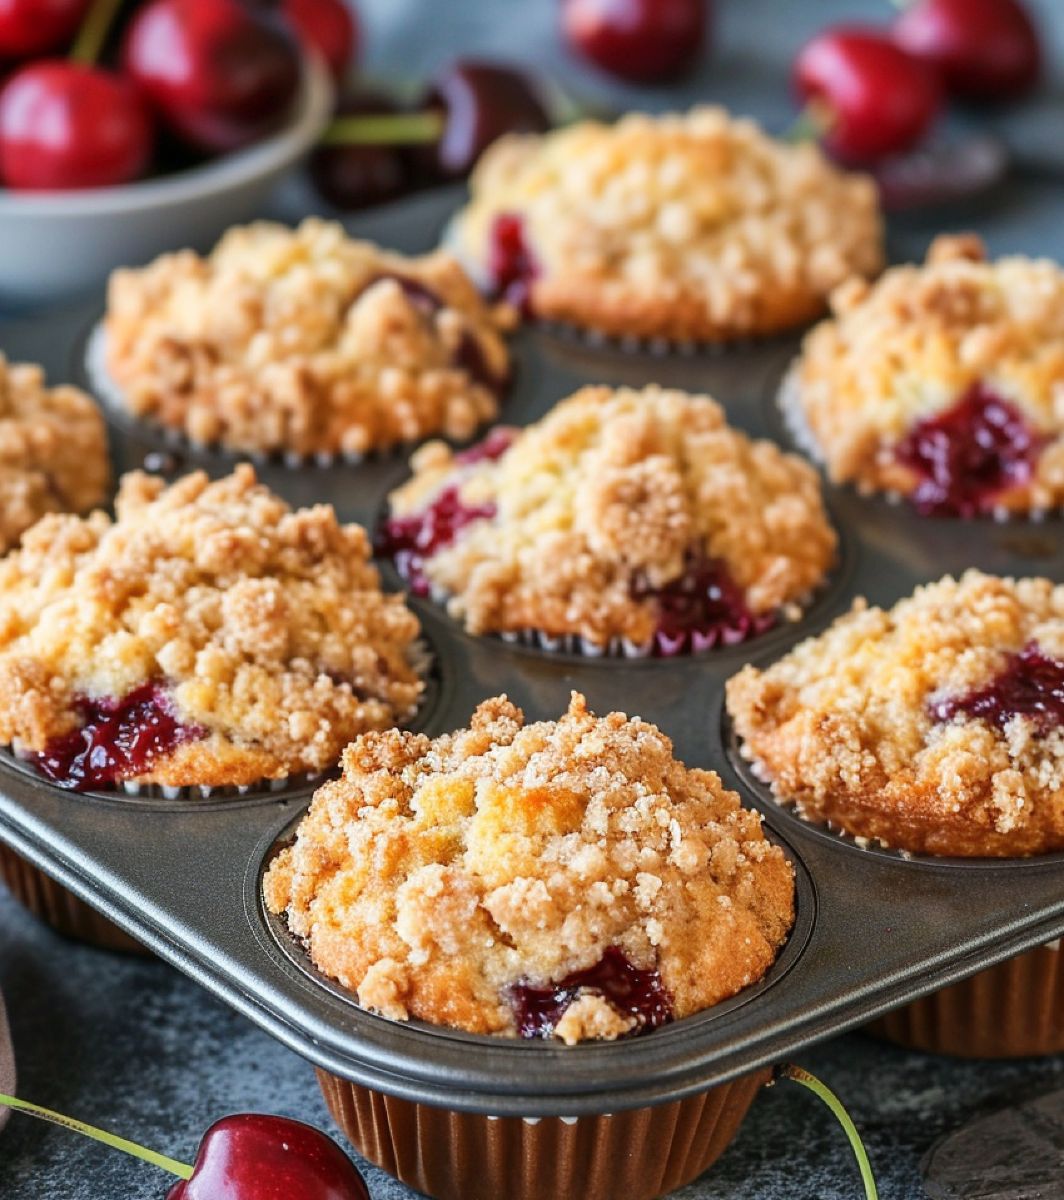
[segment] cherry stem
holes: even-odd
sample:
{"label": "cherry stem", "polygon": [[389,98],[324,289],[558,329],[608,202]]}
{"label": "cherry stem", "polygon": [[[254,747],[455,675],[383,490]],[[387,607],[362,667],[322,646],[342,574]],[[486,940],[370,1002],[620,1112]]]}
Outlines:
{"label": "cherry stem", "polygon": [[122,1151],[162,1169],[184,1180],[190,1179],[194,1171],[193,1167],[158,1153],[106,1131],[102,1130],[40,1106],[0,1093],[0,1104],[29,1114],[51,1123],[71,1129],[108,1146]]}
{"label": "cherry stem", "polygon": [[93,0],[83,21],[69,55],[70,61],[90,66],[96,62],[101,52],[117,12],[124,0]]}
{"label": "cherry stem", "polygon": [[839,1099],[824,1083],[805,1069],[793,1064],[783,1064],[774,1069],[773,1082],[778,1079],[788,1079],[800,1084],[814,1093],[828,1107],[839,1122],[847,1136],[859,1167],[866,1200],[878,1200],[878,1191],[867,1153],[855,1125]]}
{"label": "cherry stem", "polygon": [[800,112],[792,124],[782,135],[783,140],[792,143],[811,141],[818,141],[830,131],[836,120],[836,113],[829,104],[822,100],[812,99]]}
{"label": "cherry stem", "polygon": [[369,145],[426,144],[438,140],[444,129],[444,115],[437,111],[429,110],[424,112],[377,115],[354,115],[335,118],[326,128],[320,140],[322,145]]}

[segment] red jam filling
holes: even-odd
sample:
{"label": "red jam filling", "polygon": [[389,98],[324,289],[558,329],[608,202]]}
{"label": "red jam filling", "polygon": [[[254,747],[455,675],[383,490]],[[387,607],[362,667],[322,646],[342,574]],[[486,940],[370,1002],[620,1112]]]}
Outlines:
{"label": "red jam filling", "polygon": [[549,1038],[570,1004],[585,990],[600,994],[620,1013],[637,1018],[639,1032],[651,1030],[671,1021],[673,1014],[671,999],[656,969],[641,969],[634,966],[618,947],[609,947],[596,965],[569,975],[555,983],[540,987],[518,982],[507,990],[507,998],[513,1012],[519,1035],[524,1038]]}
{"label": "red jam filling", "polygon": [[531,316],[531,284],[539,274],[539,266],[526,241],[523,218],[515,214],[502,213],[495,218],[490,228],[488,254],[488,272],[494,293],[514,306],[526,317]]}
{"label": "red jam filling", "polygon": [[1011,655],[1003,671],[987,685],[961,697],[950,697],[933,702],[930,709],[932,716],[939,721],[948,721],[960,714],[983,719],[1003,728],[1013,717],[1020,716],[1032,721],[1040,733],[1047,733],[1064,725],[1064,662],[1047,656],[1032,642],[1017,654]]}
{"label": "red jam filling", "polygon": [[922,515],[970,517],[991,510],[1000,492],[1029,482],[1044,440],[1029,426],[1017,408],[982,385],[974,384],[952,408],[918,423],[896,448],[896,459],[921,477],[911,500]]}
{"label": "red jam filling", "polygon": [[652,588],[637,580],[632,589],[633,599],[654,599],[658,614],[658,625],[654,637],[653,653],[660,657],[671,657],[690,652],[696,652],[719,645],[736,645],[771,628],[777,619],[774,613],[754,614],[746,605],[743,592],[733,580],[722,562],[707,558],[698,552],[690,552],[684,575],[660,588]]}
{"label": "red jam filling", "polygon": [[442,549],[451,545],[462,529],[476,521],[494,517],[496,510],[493,504],[469,506],[462,503],[457,485],[444,489],[424,511],[406,516],[391,516],[382,523],[376,539],[376,552],[392,559],[398,572],[408,583],[413,594],[426,597],[431,589],[423,569],[426,560]]}
{"label": "red jam filling", "polygon": [[182,744],[206,736],[206,729],[181,723],[174,713],[168,695],[156,684],[147,682],[121,699],[80,697],[75,704],[83,723],[80,729],[51,741],[45,750],[33,756],[32,761],[44,776],[61,787],[80,791],[111,786],[117,781],[147,773],[158,758],[166,755]]}
{"label": "red jam filling", "polygon": [[454,455],[456,463],[467,465],[486,461],[495,462],[509,449],[516,437],[518,430],[504,426],[498,426],[490,431],[481,441]]}

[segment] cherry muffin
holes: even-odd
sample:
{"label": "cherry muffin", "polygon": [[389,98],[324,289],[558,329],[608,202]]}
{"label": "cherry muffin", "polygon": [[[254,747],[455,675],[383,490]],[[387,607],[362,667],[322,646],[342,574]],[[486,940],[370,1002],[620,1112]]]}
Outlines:
{"label": "cherry muffin", "polygon": [[817,475],[806,463],[765,441],[753,441],[727,425],[721,409],[710,398],[652,387],[641,391],[588,386],[561,403],[542,420],[522,431],[496,429],[478,447],[456,454],[441,443],[431,443],[414,454],[412,479],[391,495],[391,512],[378,534],[378,550],[392,558],[416,594],[437,594],[471,633],[536,636],[542,646],[581,649],[587,654],[672,655],[745,640],[782,618],[796,618],[835,560],[836,538],[824,512]]}
{"label": "cherry muffin", "polygon": [[[276,855],[264,879],[265,902],[303,940],[316,966],[354,994],[362,1005],[398,1021],[413,1019],[503,1038],[549,1039],[567,1044],[635,1036],[710,1007],[763,978],[787,936],[794,918],[794,869],[762,833],[761,820],[709,771],[685,768],[658,728],[620,713],[596,718],[576,693],[560,720],[531,723],[503,696],[481,703],[467,729],[435,739],[396,731],[361,736],[344,753],[342,778],[319,789],[292,845]],[[708,1167],[734,1134],[765,1075],[761,1072],[674,1104],[608,1116],[500,1120],[401,1101],[320,1072],[323,1090],[337,1121],[360,1150],[414,1187],[445,1200],[474,1196],[543,1197],[546,1161],[553,1194],[607,1200],[623,1182],[625,1195],[642,1200],[679,1186]]]}
{"label": "cherry muffin", "polygon": [[167,790],[241,787],[331,767],[350,738],[366,730],[390,727],[414,712],[422,686],[411,659],[420,627],[399,596],[383,595],[362,528],[341,525],[327,505],[293,511],[244,465],[216,483],[197,472],[166,488],[160,479],[136,472],[122,479],[114,522],[100,511],[87,518],[47,516],[24,535],[21,548],[0,563],[0,738],[57,785],[75,789],[157,785]]}
{"label": "cherry muffin", "polygon": [[[1022,857],[1064,851],[1064,586],[1039,578],[1012,580],[969,571],[958,581],[948,577],[922,588],[887,611],[858,602],[850,613],[764,670],[748,666],[727,684],[727,705],[743,750],[783,804],[793,804],[804,818],[908,852],[948,856]],[[1064,970],[1058,945],[1030,952],[888,1016],[880,1027],[899,1040],[928,1049],[976,1056],[1046,1053],[1064,1050]]]}
{"label": "cherry muffin", "polygon": [[698,107],[685,114],[629,114],[613,125],[588,120],[542,135],[510,135],[499,140],[484,154],[471,179],[471,200],[452,228],[455,249],[483,283],[535,316],[619,337],[658,338],[673,342],[720,342],[796,328],[821,314],[829,291],[851,274],[874,275],[882,265],[882,229],[874,182],[836,167],[811,143],[792,144],[771,138],[750,120],[734,119],[720,108]]}
{"label": "cherry muffin", "polygon": [[163,256],[142,269],[116,271],[110,281],[106,319],[92,359],[100,389],[131,414],[185,435],[192,441],[255,454],[283,454],[294,460],[357,457],[437,433],[464,440],[495,414],[509,378],[509,357],[501,335],[508,312],[487,307],[464,272],[448,253],[411,259],[347,237],[341,225],[308,218],[295,230],[265,222],[230,230],[206,259],[188,251]]}
{"label": "cherry muffin", "polygon": [[875,285],[854,278],[832,295],[833,316],[807,335],[802,354],[783,391],[784,405],[799,435],[813,454],[823,460],[834,483],[853,482],[863,493],[884,492],[907,497],[922,514],[971,517],[980,514],[1039,513],[1062,507],[1064,485],[1064,269],[1052,262],[1015,256],[987,262],[982,242],[971,236],[938,237],[923,264],[892,268]]}
{"label": "cherry muffin", "polygon": [[111,474],[104,421],[89,395],[71,386],[46,387],[43,370],[35,364],[12,364],[0,354],[0,554],[15,546],[22,533],[48,512],[84,513],[107,500]]}

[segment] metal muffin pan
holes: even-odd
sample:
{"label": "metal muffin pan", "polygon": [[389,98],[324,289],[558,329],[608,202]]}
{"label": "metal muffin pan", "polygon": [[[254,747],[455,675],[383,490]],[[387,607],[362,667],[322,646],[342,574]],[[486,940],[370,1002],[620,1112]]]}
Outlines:
{"label": "metal muffin pan", "polygon": [[[671,660],[592,659],[469,636],[431,601],[411,600],[435,656],[435,682],[416,724],[431,734],[461,727],[481,699],[506,691],[531,720],[558,717],[576,687],[599,713],[621,708],[659,724],[687,765],[711,768],[764,814],[769,835],[785,847],[797,870],[797,923],[778,961],[760,984],[711,1009],[631,1041],[573,1046],[485,1037],[374,1016],[316,972],[302,949],[261,903],[261,872],[308,804],[314,786],[199,802],[72,794],[50,786],[14,762],[0,759],[0,839],[260,1026],[327,1071],[408,1100],[492,1115],[563,1116],[608,1112],[683,1098],[780,1058],[1064,933],[1064,854],[1031,860],[951,862],[868,850],[784,812],[737,757],[722,712],[723,684],[745,661],[770,661],[847,609],[857,594],[887,605],[922,583],[973,565],[996,573],[1041,574],[1064,581],[1064,539],[1059,519],[1037,525],[921,519],[902,507],[829,487],[825,493],[841,540],[840,565],[801,619],[742,645]],[[517,386],[499,416],[504,423],[527,424],[583,383],[663,383],[714,394],[740,429],[792,445],[773,403],[776,389],[798,346],[794,337],[720,353],[659,354],[588,343],[547,331],[524,330],[516,336]],[[374,523],[390,490],[407,475],[403,453],[330,467],[256,463],[261,478],[295,505],[331,501],[342,519]],[[0,326],[0,348],[12,358],[44,362],[51,380],[85,381],[81,359],[88,330],[100,317],[100,302]],[[231,469],[235,456],[180,446],[144,424],[112,419],[110,430],[118,472],[153,462],[171,475],[200,466],[217,476]],[[451,200],[394,208],[356,226],[356,232],[411,252],[429,247],[446,219]],[[385,586],[400,587],[395,571],[382,565]]]}

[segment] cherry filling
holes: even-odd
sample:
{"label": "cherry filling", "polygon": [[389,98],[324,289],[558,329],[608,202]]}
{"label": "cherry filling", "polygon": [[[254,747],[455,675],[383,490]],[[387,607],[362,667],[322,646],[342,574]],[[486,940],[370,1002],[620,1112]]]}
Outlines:
{"label": "cherry filling", "polygon": [[428,596],[431,586],[424,571],[425,561],[440,550],[451,545],[461,530],[475,521],[494,517],[496,509],[492,503],[470,507],[461,502],[458,486],[454,485],[443,490],[425,510],[408,516],[391,516],[382,523],[376,539],[377,552],[391,559],[416,596]]}
{"label": "cherry filling", "polygon": [[526,241],[523,218],[515,214],[502,213],[495,218],[490,228],[488,254],[488,272],[494,293],[514,306],[526,317],[531,316],[531,284],[539,274],[539,266]]}
{"label": "cherry filling", "polygon": [[672,1001],[656,969],[636,968],[618,947],[608,947],[597,964],[582,971],[574,972],[555,983],[540,987],[525,983],[514,984],[507,991],[507,999],[512,1010],[519,1035],[524,1038],[549,1038],[570,1005],[583,989],[603,996],[615,1009],[638,1020],[638,1032],[652,1030],[673,1020]]}
{"label": "cherry filling", "polygon": [[61,787],[80,791],[112,785],[117,781],[146,773],[157,759],[184,743],[204,737],[207,731],[201,727],[182,724],[174,713],[168,696],[156,683],[145,683],[121,699],[79,697],[75,704],[83,723],[80,729],[51,741],[45,750],[31,757],[40,773]]}
{"label": "cherry filling", "polygon": [[1021,716],[1032,721],[1040,733],[1047,733],[1064,725],[1064,662],[1045,655],[1032,641],[1019,653],[1011,655],[1004,670],[986,686],[961,697],[949,697],[933,702],[930,707],[931,714],[937,721],[947,721],[962,713],[969,716],[984,719],[1003,728],[1012,717]]}
{"label": "cherry filling", "polygon": [[911,501],[923,515],[970,517],[993,509],[995,499],[1003,490],[1029,482],[1044,440],[1029,427],[1022,414],[1010,403],[977,382],[951,408],[916,425],[895,449],[898,461],[921,476]]}
{"label": "cherry filling", "polygon": [[519,430],[504,426],[498,426],[493,429],[479,442],[460,452],[455,455],[455,462],[465,465],[486,461],[495,462],[509,449]]}
{"label": "cherry filling", "polygon": [[657,607],[658,623],[654,636],[653,653],[660,657],[673,657],[686,652],[697,652],[718,645],[734,645],[766,631],[776,623],[775,613],[755,614],[747,607],[743,592],[730,576],[723,563],[706,557],[696,550],[688,553],[686,570],[681,577],[660,588],[653,588],[638,578],[632,586],[633,599],[653,599]]}

